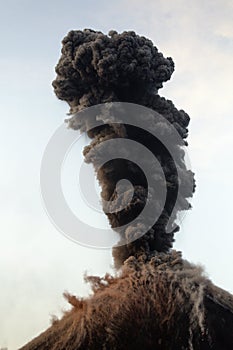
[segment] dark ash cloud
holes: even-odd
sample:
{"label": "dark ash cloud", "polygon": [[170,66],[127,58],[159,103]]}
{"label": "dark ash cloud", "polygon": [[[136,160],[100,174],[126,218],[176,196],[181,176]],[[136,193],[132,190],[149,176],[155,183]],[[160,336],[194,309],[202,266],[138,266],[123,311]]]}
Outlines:
{"label": "dark ash cloud", "polygon": [[[128,102],[143,105],[159,113],[175,127],[182,139],[186,140],[188,132],[189,116],[183,111],[177,110],[173,103],[159,95],[158,91],[171,76],[174,70],[174,64],[171,58],[165,58],[158,50],[151,41],[130,31],[119,34],[115,31],[111,31],[108,35],[88,29],[81,31],[72,31],[64,38],[61,57],[56,67],[57,78],[52,82],[57,98],[67,101],[72,115],[83,109],[97,104],[109,102]],[[145,131],[128,125],[114,126],[114,116],[112,122],[106,123],[101,127],[89,131],[88,135],[93,139],[91,143],[84,151],[86,161],[92,163],[97,171],[103,141],[121,137],[127,138],[141,143],[151,151],[159,161],[167,181],[167,198],[163,212],[149,232],[133,243],[112,249],[116,267],[120,267],[124,260],[133,255],[139,255],[145,251],[149,257],[156,251],[168,252],[174,240],[174,233],[178,230],[177,226],[168,233],[165,232],[165,228],[171,215],[177,196],[178,181],[176,168],[170,154],[160,142]],[[134,186],[134,193],[131,205],[124,210],[119,211],[121,205],[131,193],[125,192],[124,196],[119,198],[115,213],[107,214],[110,223],[113,228],[120,227],[130,220],[135,218],[142,210],[146,201],[149,189],[141,171],[132,162],[118,159],[107,163],[97,172],[97,178],[102,188],[101,196],[106,201],[116,200],[117,194],[115,190],[117,182],[123,178],[129,180]],[[186,210],[190,208],[187,198],[192,196],[195,187],[192,172],[186,169],[184,161],[184,152],[180,145],[173,144],[174,148],[179,155],[182,177],[180,181],[187,184],[187,188],[192,189],[183,194],[182,202],[178,206],[177,211]],[[74,116],[68,121],[71,128],[85,130],[91,123],[91,118],[83,120]],[[139,225],[130,227],[126,232],[120,232],[120,236],[125,239],[129,235],[133,235],[144,228]],[[171,219],[175,221],[177,212]],[[104,120],[106,116],[97,116]],[[147,122],[153,124],[153,118]]]}

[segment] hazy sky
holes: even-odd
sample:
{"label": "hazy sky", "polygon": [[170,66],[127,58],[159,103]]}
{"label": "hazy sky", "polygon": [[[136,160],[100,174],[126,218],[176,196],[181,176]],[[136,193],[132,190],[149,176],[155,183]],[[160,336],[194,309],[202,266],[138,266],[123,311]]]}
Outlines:
{"label": "hazy sky", "polygon": [[232,268],[233,264],[232,204],[233,192],[232,180],[233,124],[233,90],[232,86],[233,70],[233,2],[225,0],[190,0],[104,1],[68,1],[63,0],[49,1],[9,0],[0,4],[0,24],[1,46],[0,67],[1,71],[0,88],[1,109],[0,150],[1,163],[0,184],[1,228],[0,246],[0,294],[0,346],[8,346],[9,350],[16,349],[47,327],[52,314],[59,315],[66,304],[61,296],[64,290],[81,295],[87,293],[88,289],[83,283],[83,272],[103,274],[111,269],[111,255],[109,251],[95,250],[77,245],[61,235],[51,223],[44,210],[41,199],[39,181],[40,164],[44,149],[50,137],[66,116],[68,109],[66,104],[56,99],[52,91],[51,82],[55,76],[54,67],[60,55],[61,40],[70,29],[93,28],[107,33],[110,29],[122,30],[134,30],[140,34],[150,38],[164,55],[173,57],[177,68],[171,79],[159,93],[174,101],[177,107],[186,110],[191,116],[189,143],[189,155],[193,169],[196,173],[197,187],[192,210],[186,216],[174,247],[183,251],[185,258],[204,265],[207,275],[218,285],[233,292]]}

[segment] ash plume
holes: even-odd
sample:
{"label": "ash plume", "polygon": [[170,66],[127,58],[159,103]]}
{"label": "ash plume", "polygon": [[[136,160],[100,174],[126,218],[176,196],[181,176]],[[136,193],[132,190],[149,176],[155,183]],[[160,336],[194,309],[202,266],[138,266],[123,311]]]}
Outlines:
{"label": "ash plume", "polygon": [[[85,160],[93,164],[102,190],[101,194],[103,201],[113,202],[115,206],[107,214],[111,227],[118,230],[121,239],[128,240],[128,244],[113,248],[113,254],[116,267],[120,267],[129,256],[145,253],[149,258],[155,251],[162,252],[168,252],[174,240],[174,233],[180,229],[177,225],[171,225],[170,232],[165,232],[169,220],[176,221],[177,212],[191,208],[188,200],[192,195],[195,186],[192,172],[186,169],[184,161],[184,148],[188,132],[189,116],[182,110],[177,110],[173,103],[159,95],[158,91],[171,76],[174,70],[174,64],[171,58],[165,58],[158,50],[151,41],[130,31],[119,34],[115,31],[110,31],[108,35],[88,29],[82,31],[72,31],[63,39],[62,55],[56,67],[57,78],[52,82],[57,98],[64,100],[69,104],[71,117],[68,121],[70,127],[84,132],[90,128],[94,115],[83,119],[79,112],[88,107],[107,102],[109,106],[109,113],[104,112],[97,117],[103,121],[102,125],[87,132],[92,141],[84,150]],[[145,177],[140,169],[134,163],[121,159],[113,159],[99,169],[101,155],[106,151],[103,146],[104,141],[116,138],[125,138],[136,141],[148,148],[159,161],[166,179],[167,193],[165,205],[161,214],[150,230],[140,237],[140,233],[143,229],[143,221],[128,227],[126,231],[119,228],[137,217],[144,207],[149,194],[153,197],[153,191],[161,179],[157,179],[152,188],[148,188]],[[171,145],[178,155],[181,178],[178,180],[177,169],[171,155],[161,142],[144,130],[125,124],[113,124],[117,119],[117,114],[111,106],[111,102],[126,102],[141,105],[156,111],[161,115],[176,129],[184,143]],[[129,180],[134,187],[134,192],[122,189],[123,195],[119,197],[116,191],[116,183],[123,178]],[[177,197],[178,181],[187,185],[176,211],[172,214]],[[153,115],[142,121],[156,128]],[[128,197],[132,198],[131,204],[122,209],[122,204],[127,202]],[[160,204],[160,199],[156,198],[154,202],[154,208]],[[133,236],[140,238],[131,243]],[[156,177],[156,169],[152,168],[152,171]]]}

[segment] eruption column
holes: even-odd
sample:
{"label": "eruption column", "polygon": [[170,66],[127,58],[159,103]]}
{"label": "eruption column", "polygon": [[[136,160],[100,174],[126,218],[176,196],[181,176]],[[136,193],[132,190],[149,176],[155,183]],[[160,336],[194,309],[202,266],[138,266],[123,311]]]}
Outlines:
{"label": "eruption column", "polygon": [[[81,31],[71,31],[63,40],[62,55],[56,67],[57,76],[53,83],[57,97],[69,103],[71,117],[68,121],[69,127],[83,131],[88,130],[88,135],[92,140],[89,146],[84,149],[84,153],[86,161],[93,164],[102,189],[101,196],[104,202],[114,203],[109,211],[105,210],[112,228],[117,228],[121,239],[129,243],[114,248],[113,253],[116,267],[120,267],[123,262],[131,255],[140,255],[144,253],[149,257],[156,252],[168,252],[174,240],[174,234],[179,228],[175,225],[170,225],[170,232],[165,231],[169,220],[175,221],[177,212],[189,209],[190,205],[187,199],[192,196],[195,187],[192,172],[186,168],[184,161],[184,152],[183,145],[187,145],[186,141],[182,144],[173,144],[173,148],[179,159],[179,164],[175,164],[170,154],[164,145],[156,138],[145,130],[131,125],[114,123],[124,111],[115,110],[115,102],[126,102],[141,105],[157,112],[176,129],[180,136],[181,140],[185,140],[188,132],[189,116],[183,111],[178,111],[171,101],[159,96],[158,91],[165,81],[169,80],[174,70],[174,64],[171,58],[165,58],[156,48],[151,41],[130,31],[119,34],[115,31],[110,31],[108,35],[88,29]],[[139,143],[150,150],[159,162],[165,176],[167,193],[165,204],[161,214],[152,227],[141,237],[143,222],[130,226],[124,231],[119,228],[136,218],[143,209],[149,194],[153,197],[153,190],[161,185],[161,177],[157,176],[154,187],[148,188],[147,180],[141,169],[135,163],[122,158],[114,159],[99,167],[102,155],[106,152],[105,141],[116,138],[125,138]],[[82,118],[82,113],[77,113],[88,107],[104,103],[108,106],[101,115]],[[127,179],[134,186],[134,191],[121,188],[121,195],[117,195],[116,186],[121,179]],[[152,127],[157,128],[153,115],[134,116]],[[179,183],[185,184],[182,198],[178,204],[175,213],[173,209],[176,202]],[[104,121],[101,126],[89,130],[94,118]],[[157,197],[154,201],[154,209],[156,214],[161,199]],[[156,178],[157,170],[152,166],[151,170]],[[177,165],[181,176],[177,177]],[[122,146],[122,155],[127,151]],[[132,242],[132,237],[140,237]],[[111,153],[111,146],[106,151]],[[131,198],[130,204],[124,205]],[[167,128],[164,122],[165,133]]]}

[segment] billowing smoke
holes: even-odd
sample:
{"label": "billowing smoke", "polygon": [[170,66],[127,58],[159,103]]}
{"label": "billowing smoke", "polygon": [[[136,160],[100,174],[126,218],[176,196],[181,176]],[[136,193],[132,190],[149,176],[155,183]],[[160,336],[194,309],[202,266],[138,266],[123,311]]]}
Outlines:
{"label": "billowing smoke", "polygon": [[[110,117],[105,112],[97,117],[103,120],[103,125],[88,131],[88,135],[93,139],[90,145],[85,148],[84,153],[86,160],[94,165],[102,190],[101,195],[103,199],[115,205],[107,215],[112,228],[117,228],[122,240],[129,244],[116,247],[112,250],[115,260],[115,266],[119,267],[129,256],[144,253],[149,257],[156,251],[161,252],[168,252],[174,240],[174,233],[180,228],[176,225],[171,225],[168,233],[166,229],[169,219],[174,222],[177,216],[177,212],[189,209],[190,205],[187,198],[191,197],[194,187],[193,173],[186,169],[184,162],[185,153],[181,144],[172,144],[173,148],[178,155],[179,163],[175,165],[171,155],[163,144],[151,134],[132,125],[114,124],[114,117],[117,121],[116,111],[109,103]],[[174,70],[174,64],[171,58],[165,58],[157,49],[150,40],[137,35],[132,31],[119,34],[115,31],[111,31],[108,35],[88,29],[81,31],[71,31],[63,40],[62,55],[56,67],[57,76],[53,83],[57,97],[68,102],[72,116],[68,122],[70,127],[84,131],[89,129],[92,122],[93,115],[83,119],[78,112],[88,107],[102,103],[121,102],[133,103],[147,107],[161,114],[178,132],[181,139],[185,140],[188,132],[189,116],[183,111],[177,110],[171,101],[159,96],[158,91],[165,81],[169,80]],[[103,147],[104,141],[120,137],[136,141],[149,149],[159,161],[166,179],[167,193],[166,200],[162,213],[151,228],[141,238],[140,233],[144,227],[142,221],[129,227],[125,231],[119,228],[137,217],[144,207],[149,194],[153,199],[153,190],[159,185],[160,177],[149,189],[145,176],[137,165],[124,159],[113,159],[99,168],[101,161],[101,154],[112,151]],[[134,187],[134,192],[122,188],[123,195],[119,196],[116,190],[116,184],[123,179],[127,179]],[[179,181],[186,185],[175,212],[173,210],[177,197]],[[157,127],[152,115],[143,121],[152,127]],[[153,204],[155,213],[161,202],[158,196]],[[133,200],[125,208],[123,205],[129,197]],[[152,166],[151,170],[156,177],[156,170]],[[177,165],[181,175],[178,180]],[[131,237],[140,237],[133,242]],[[127,150],[122,149],[122,154]]]}

